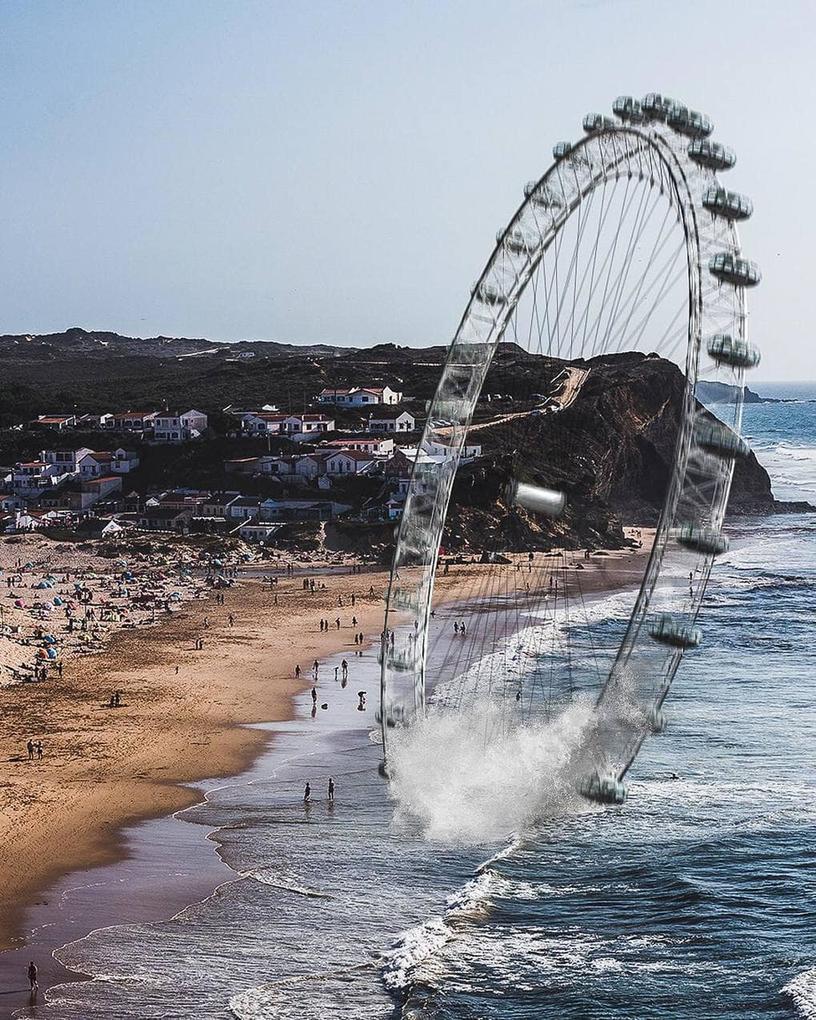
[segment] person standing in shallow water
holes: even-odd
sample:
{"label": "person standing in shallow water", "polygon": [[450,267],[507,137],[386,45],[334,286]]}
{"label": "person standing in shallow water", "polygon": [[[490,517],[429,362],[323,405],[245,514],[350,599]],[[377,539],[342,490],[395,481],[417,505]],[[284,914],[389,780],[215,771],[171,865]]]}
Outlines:
{"label": "person standing in shallow water", "polygon": [[311,795],[311,789],[310,782],[306,782],[305,786],[304,795],[304,803],[309,803]]}
{"label": "person standing in shallow water", "polygon": [[35,992],[38,988],[38,970],[33,960],[29,964],[27,971],[27,975],[30,983],[30,991]]}
{"label": "person standing in shallow water", "polygon": [[335,786],[333,778],[334,777],[330,777],[328,781],[328,800],[330,804],[334,804],[334,798]]}

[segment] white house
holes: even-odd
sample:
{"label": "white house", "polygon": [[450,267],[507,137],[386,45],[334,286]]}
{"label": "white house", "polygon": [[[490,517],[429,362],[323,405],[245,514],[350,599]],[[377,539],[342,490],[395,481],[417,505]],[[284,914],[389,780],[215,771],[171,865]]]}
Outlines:
{"label": "white house", "polygon": [[416,424],[414,416],[409,412],[397,406],[381,407],[369,415],[369,432],[405,433],[414,431]]}
{"label": "white house", "polygon": [[80,464],[83,458],[93,452],[88,448],[80,448],[75,450],[40,450],[40,459],[48,464],[55,465],[62,474],[78,474]]}
{"label": "white house", "polygon": [[300,456],[293,458],[294,466],[294,474],[300,478],[310,480],[326,473],[326,464],[330,455],[323,453],[316,453],[314,454]]}
{"label": "white house", "polygon": [[40,415],[30,423],[32,424],[55,429],[59,431],[75,426],[77,421],[75,415]]}
{"label": "white house", "polygon": [[56,464],[49,464],[42,460],[26,462],[19,462],[14,466],[11,477],[12,490],[17,494],[25,496],[32,496],[59,484],[67,476]]}
{"label": "white house", "polygon": [[125,474],[138,468],[140,461],[138,454],[132,451],[128,451],[120,447],[113,451],[113,456],[110,467],[113,472],[117,474]]}
{"label": "white house", "polygon": [[382,387],[328,387],[323,389],[317,397],[318,403],[327,403],[341,406],[354,407],[381,404],[392,405],[400,403],[403,396],[402,392],[394,390],[387,386]]}
{"label": "white house", "polygon": [[304,413],[295,415],[289,415],[285,420],[285,427],[287,435],[295,441],[303,441],[314,440],[321,434],[335,430],[335,421],[332,416],[321,413]]}
{"label": "white house", "polygon": [[152,428],[158,413],[154,411],[144,411],[128,410],[114,415],[115,428],[138,433],[142,433]]}
{"label": "white house", "polygon": [[228,517],[234,520],[248,520],[257,516],[261,502],[258,497],[239,496],[231,502],[226,509]]}
{"label": "white house", "polygon": [[241,416],[241,424],[242,430],[250,434],[258,435],[281,434],[286,432],[287,415],[263,411],[256,412],[244,412]]}
{"label": "white house", "polygon": [[[447,444],[431,440],[427,444],[423,444],[427,453],[433,456],[440,456],[445,459],[447,459],[453,456],[453,449]],[[474,443],[469,443],[466,441],[462,449],[461,454],[460,463],[472,461],[482,455],[482,448],[480,444]]]}
{"label": "white house", "polygon": [[358,475],[370,471],[375,462],[373,455],[365,452],[353,450],[340,450],[329,455],[326,460],[326,474],[331,476],[342,475]]}
{"label": "white house", "polygon": [[328,441],[322,444],[322,448],[332,450],[353,450],[378,456],[389,456],[393,453],[395,446],[394,439],[382,437],[352,437],[347,439],[340,439]]}
{"label": "white house", "polygon": [[202,412],[192,409],[185,412],[172,412],[164,411],[157,413],[153,423],[153,437],[156,442],[175,443],[190,440],[198,439],[207,428],[207,416]]}

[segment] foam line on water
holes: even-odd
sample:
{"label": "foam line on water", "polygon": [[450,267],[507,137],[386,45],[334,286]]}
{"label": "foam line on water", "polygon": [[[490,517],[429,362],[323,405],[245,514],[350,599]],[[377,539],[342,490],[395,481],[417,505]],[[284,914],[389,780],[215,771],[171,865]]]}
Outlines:
{"label": "foam line on water", "polygon": [[816,967],[799,974],[783,987],[782,992],[790,998],[801,1016],[807,1020],[816,1020]]}

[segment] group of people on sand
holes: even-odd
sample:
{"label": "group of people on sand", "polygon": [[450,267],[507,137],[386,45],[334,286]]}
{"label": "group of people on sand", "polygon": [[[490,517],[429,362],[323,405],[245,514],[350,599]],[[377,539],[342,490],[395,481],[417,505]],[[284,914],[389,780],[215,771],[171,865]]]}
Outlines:
{"label": "group of people on sand", "polygon": [[466,625],[464,620],[459,621],[454,621],[453,627],[455,635],[465,636],[466,632]]}
{"label": "group of people on sand", "polygon": [[[329,804],[333,804],[335,799],[335,784],[333,778],[329,776],[327,788],[327,799]],[[305,785],[304,795],[303,799],[305,804],[309,804],[311,801],[311,784],[308,780]]]}
{"label": "group of people on sand", "polygon": [[28,760],[35,760],[33,759],[41,760],[43,756],[43,749],[42,742],[29,739],[27,743]]}

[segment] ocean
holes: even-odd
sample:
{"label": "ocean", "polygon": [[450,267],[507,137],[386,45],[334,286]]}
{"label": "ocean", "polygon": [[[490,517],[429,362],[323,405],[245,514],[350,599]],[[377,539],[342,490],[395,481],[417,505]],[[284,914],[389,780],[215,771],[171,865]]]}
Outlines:
{"label": "ocean", "polygon": [[[92,978],[51,988],[47,1006],[19,1013],[63,1020],[159,1018],[485,1020],[696,1018],[816,1018],[816,646],[816,514],[730,519],[731,547],[714,568],[701,620],[705,643],[685,658],[666,707],[667,731],[646,744],[628,779],[631,792],[626,805],[548,818],[514,833],[502,782],[476,806],[458,802],[449,762],[462,752],[444,734],[416,760],[417,789],[434,788],[417,825],[415,804],[394,801],[377,770],[379,751],[372,737],[379,673],[373,651],[352,659],[349,686],[333,681],[335,661],[321,665],[321,697],[329,707],[312,715],[309,695],[300,699],[296,721],[269,727],[277,736],[270,749],[243,777],[208,785],[206,802],[184,812],[163,831],[161,852],[179,869],[203,853],[221,885],[171,918],[103,927],[58,949],[57,959]],[[816,385],[756,385],[752,389],[795,402],[746,406],[744,428],[780,499],[816,501]],[[503,764],[474,753],[463,767],[496,771]],[[619,599],[601,595],[593,611],[615,615]],[[336,779],[336,803],[327,803],[328,776]],[[312,783],[313,801],[303,805],[304,782]],[[93,872],[81,887],[92,896]],[[131,893],[145,895],[145,879]]]}

